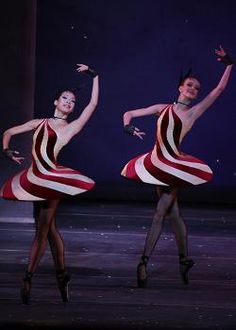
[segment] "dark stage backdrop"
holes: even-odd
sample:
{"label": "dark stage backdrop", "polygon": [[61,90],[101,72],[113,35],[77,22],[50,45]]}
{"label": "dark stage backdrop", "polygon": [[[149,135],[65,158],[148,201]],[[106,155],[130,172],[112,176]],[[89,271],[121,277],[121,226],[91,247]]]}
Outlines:
{"label": "dark stage backdrop", "polygon": [[[127,110],[146,106],[161,102],[173,102],[178,95],[177,88],[180,70],[186,70],[191,66],[195,75],[201,80],[202,88],[200,98],[204,97],[218,82],[224,68],[222,64],[217,62],[214,51],[220,44],[236,59],[235,31],[236,1],[200,0],[195,2],[168,0],[128,0],[37,0],[37,25],[34,117],[50,117],[53,113],[53,96],[59,88],[78,87],[78,104],[72,119],[81,112],[89,100],[92,83],[88,76],[76,73],[76,63],[85,63],[99,71],[101,88],[99,104],[94,115],[81,134],[75,137],[62,151],[59,159],[60,163],[82,171],[97,182],[97,187],[79,198],[131,199],[148,200],[154,197],[153,187],[128,181],[119,176],[121,169],[130,158],[150,150],[154,144],[156,121],[155,117],[145,117],[135,120],[134,124],[147,133],[143,141],[124,134],[122,127],[122,114]],[[235,114],[236,106],[236,77],[233,71],[229,85],[220,98],[199,120],[183,142],[182,150],[206,161],[215,173],[213,181],[208,184],[181,191],[182,200],[198,202],[227,202],[234,203],[236,192]],[[12,120],[5,119],[3,130],[10,124],[15,124],[16,109],[10,105],[21,87],[21,82],[19,78],[13,89],[13,97],[8,96],[8,110]],[[15,34],[21,31],[25,21],[21,16],[22,24],[15,25]],[[14,79],[14,71],[20,68],[11,69],[11,79]],[[6,47],[12,47],[7,42],[6,36]],[[7,18],[4,27],[7,31]],[[2,179],[6,176],[3,169]],[[30,57],[24,54],[26,61]],[[19,64],[22,71],[23,62]]]}
{"label": "dark stage backdrop", "polygon": [[[2,140],[2,133],[8,128],[26,122],[34,117],[34,94],[35,60],[35,43],[36,21],[36,0],[10,0],[1,2],[0,39],[1,48],[0,57],[1,77],[0,81],[1,99],[0,105],[1,115],[0,135]],[[6,218],[17,217],[32,218],[32,203],[28,202],[21,203],[0,199],[0,218],[4,219]],[[30,157],[31,141],[30,134],[23,134],[12,139],[11,146],[14,150],[19,150],[25,158],[24,166],[30,163]],[[6,159],[1,154],[0,159],[0,186],[10,176],[23,168]]]}
{"label": "dark stage backdrop", "polygon": [[[139,196],[145,199],[149,194],[149,188],[127,181],[120,176],[120,172],[125,163],[134,156],[150,150],[154,142],[156,121],[155,117],[136,119],[134,124],[147,133],[143,141],[124,135],[122,128],[122,114],[127,110],[150,105],[160,102],[173,102],[177,96],[177,84],[181,70],[187,70],[191,65],[194,74],[198,76],[202,84],[201,98],[205,96],[218,82],[224,68],[222,64],[218,63],[213,50],[221,44],[236,58],[235,31],[236,3],[232,1],[201,0],[194,2],[169,0],[165,1],[147,0],[143,1],[109,0],[39,0],[38,4],[37,19],[36,78],[36,99],[35,116],[50,116],[53,112],[53,96],[56,89],[63,86],[79,87],[77,109],[75,116],[79,114],[90,98],[91,80],[87,77],[81,76],[75,72],[76,63],[87,63],[99,72],[101,88],[99,105],[95,114],[82,133],[66,146],[60,158],[61,162],[79,169],[95,179],[97,183],[97,188],[90,196],[100,194],[130,198]],[[217,198],[226,200],[225,191],[235,192],[236,186],[235,120],[236,102],[236,77],[234,72],[228,87],[220,98],[195,125],[192,131],[185,139],[182,145],[182,150],[205,160],[213,170],[215,174],[213,181],[205,186],[194,188],[194,199],[197,192],[207,191],[203,198],[209,198],[212,191],[217,192]]]}

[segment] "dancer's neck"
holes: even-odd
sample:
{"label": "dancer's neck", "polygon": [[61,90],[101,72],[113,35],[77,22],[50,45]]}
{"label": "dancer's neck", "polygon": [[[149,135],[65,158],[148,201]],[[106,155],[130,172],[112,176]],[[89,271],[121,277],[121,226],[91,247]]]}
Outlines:
{"label": "dancer's neck", "polygon": [[174,102],[177,104],[185,105],[183,106],[190,107],[190,104],[189,104],[179,101]]}
{"label": "dancer's neck", "polygon": [[55,116],[53,116],[53,120],[54,119],[66,120],[66,118],[62,118]]}

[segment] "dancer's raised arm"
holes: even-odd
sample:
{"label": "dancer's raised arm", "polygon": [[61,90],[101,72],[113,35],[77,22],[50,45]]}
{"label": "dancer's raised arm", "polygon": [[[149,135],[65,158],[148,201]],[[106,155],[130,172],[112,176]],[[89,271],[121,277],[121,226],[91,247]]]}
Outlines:
{"label": "dancer's raised arm", "polygon": [[92,115],[96,108],[98,103],[99,89],[99,78],[96,72],[88,67],[87,65],[81,64],[77,64],[78,66],[77,71],[80,72],[84,72],[92,76],[93,78],[93,83],[90,101],[89,102],[88,104],[84,109],[78,118],[72,121],[66,128],[65,132],[67,136],[68,140],[81,131],[81,130],[88,121]]}
{"label": "dancer's raised arm", "polygon": [[193,122],[203,114],[216,100],[221,94],[227,86],[232,69],[233,65],[233,61],[220,45],[220,48],[215,50],[216,55],[218,56],[217,59],[220,62],[225,63],[226,67],[217,86],[200,102],[194,106],[189,110],[189,114],[192,118]]}

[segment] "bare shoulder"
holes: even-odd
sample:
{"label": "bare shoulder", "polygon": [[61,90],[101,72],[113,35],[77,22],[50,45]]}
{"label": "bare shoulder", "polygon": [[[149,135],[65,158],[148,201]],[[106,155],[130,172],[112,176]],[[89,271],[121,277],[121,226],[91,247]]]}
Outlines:
{"label": "bare shoulder", "polygon": [[159,116],[162,111],[168,106],[171,104],[163,103],[159,103],[161,104],[155,104],[147,108],[147,109],[150,113],[151,114],[157,115]]}
{"label": "bare shoulder", "polygon": [[42,118],[40,119],[33,119],[25,123],[24,125],[30,129],[32,129],[32,130],[37,128],[40,124],[41,122],[42,124],[42,121],[46,120]]}
{"label": "bare shoulder", "polygon": [[37,126],[45,120],[45,118],[36,118],[38,119],[33,119],[30,121],[28,122],[32,124],[30,125]]}
{"label": "bare shoulder", "polygon": [[42,119],[33,119],[21,124],[10,128],[4,133],[9,133],[13,135],[33,130],[37,128],[39,124],[44,120]]}
{"label": "bare shoulder", "polygon": [[170,105],[170,103],[165,103],[163,104],[157,104],[157,114],[160,114],[166,107]]}
{"label": "bare shoulder", "polygon": [[144,108],[132,110],[127,112],[128,113],[130,113],[132,117],[146,116],[149,115],[159,115],[163,109],[167,106],[168,106],[168,104],[164,104],[163,103],[159,104],[154,104]]}

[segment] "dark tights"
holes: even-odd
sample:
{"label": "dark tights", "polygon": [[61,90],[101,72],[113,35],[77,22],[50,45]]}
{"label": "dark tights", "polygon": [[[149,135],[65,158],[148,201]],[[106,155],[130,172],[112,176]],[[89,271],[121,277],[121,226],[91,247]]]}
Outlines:
{"label": "dark tights", "polygon": [[176,195],[178,191],[174,188],[168,187],[158,187],[157,192],[159,196],[159,200],[157,206],[150,229],[147,235],[143,255],[149,257],[150,257],[161,234],[163,227],[165,218],[167,215],[171,223],[171,226],[175,236],[179,255],[182,260],[187,256],[187,232],[185,224],[183,219],[180,214]]}
{"label": "dark tights", "polygon": [[54,200],[50,201],[37,202],[35,206],[35,228],[36,230],[35,235],[30,252],[28,265],[27,272],[34,273],[41,259],[44,254],[46,249],[47,241],[49,242],[50,247],[53,258],[55,265],[56,270],[58,273],[64,270],[65,267],[64,262],[64,245],[63,240],[56,226],[55,219],[55,215],[59,200]]}

